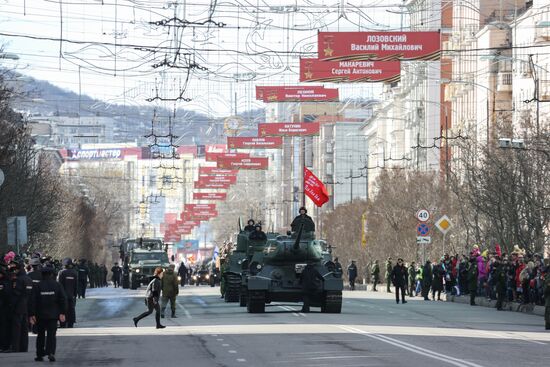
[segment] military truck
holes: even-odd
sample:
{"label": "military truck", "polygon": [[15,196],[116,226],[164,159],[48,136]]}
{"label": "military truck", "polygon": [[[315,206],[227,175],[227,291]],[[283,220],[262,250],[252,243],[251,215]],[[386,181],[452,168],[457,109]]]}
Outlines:
{"label": "military truck", "polygon": [[307,264],[313,265],[322,276],[324,281],[318,285],[311,303],[311,307],[320,307],[323,313],[341,313],[343,282],[340,274],[336,271],[329,248],[323,240],[315,240],[314,232],[303,232],[301,228],[298,233],[287,233],[268,240],[264,250],[261,255],[257,254],[251,260],[249,264],[249,273],[247,279],[247,290],[248,294],[247,309],[248,313],[265,313],[265,304],[273,301],[284,302],[303,302],[304,291],[301,282],[301,273]]}
{"label": "military truck", "polygon": [[136,289],[144,284],[148,284],[154,273],[154,269],[158,267],[167,268],[169,265],[169,261],[166,247],[160,239],[144,238],[126,239],[121,245],[121,255],[124,260],[124,267],[127,267],[129,274],[129,285],[131,289]]}

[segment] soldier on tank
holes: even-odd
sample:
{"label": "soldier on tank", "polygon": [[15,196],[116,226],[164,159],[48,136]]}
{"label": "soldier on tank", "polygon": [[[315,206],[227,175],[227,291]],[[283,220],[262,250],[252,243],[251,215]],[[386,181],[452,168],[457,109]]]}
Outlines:
{"label": "soldier on tank", "polygon": [[255,227],[255,230],[254,231],[250,233],[249,238],[251,240],[259,241],[263,241],[267,240],[267,236],[266,236],[265,232],[262,231],[262,228],[260,224],[257,224],[253,227]]}
{"label": "soldier on tank", "polygon": [[244,231],[253,232],[255,229],[255,221],[253,219],[249,219],[246,226],[244,227]]}
{"label": "soldier on tank", "polygon": [[305,207],[301,207],[299,210],[299,215],[295,217],[291,224],[292,233],[293,232],[297,232],[300,230],[300,226],[303,225],[303,231],[306,232],[314,232],[315,230],[315,225],[311,217],[307,215],[307,211]]}

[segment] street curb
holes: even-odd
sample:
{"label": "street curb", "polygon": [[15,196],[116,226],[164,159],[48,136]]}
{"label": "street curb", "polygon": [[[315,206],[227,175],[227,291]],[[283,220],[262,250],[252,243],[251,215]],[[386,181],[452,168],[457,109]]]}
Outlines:
{"label": "street curb", "polygon": [[[538,306],[531,304],[526,305],[514,302],[505,302],[503,305],[503,310],[508,311],[517,312],[521,312],[540,316],[544,316],[545,310],[543,306]],[[484,297],[475,297],[475,303],[479,306],[491,308],[496,308],[496,300],[489,300]],[[447,302],[453,302],[458,303],[469,304],[470,300],[469,296],[456,296],[453,295],[445,297]]]}

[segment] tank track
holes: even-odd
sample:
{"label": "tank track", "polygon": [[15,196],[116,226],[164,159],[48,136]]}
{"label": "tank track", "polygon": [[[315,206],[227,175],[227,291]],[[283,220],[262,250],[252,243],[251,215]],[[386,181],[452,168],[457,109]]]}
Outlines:
{"label": "tank track", "polygon": [[342,303],[342,291],[327,291],[325,294],[325,299],[324,299],[321,311],[324,313],[341,313]]}
{"label": "tank track", "polygon": [[226,274],[225,292],[224,297],[225,302],[231,302],[229,303],[239,302],[239,298],[241,285],[241,276],[233,273]]}

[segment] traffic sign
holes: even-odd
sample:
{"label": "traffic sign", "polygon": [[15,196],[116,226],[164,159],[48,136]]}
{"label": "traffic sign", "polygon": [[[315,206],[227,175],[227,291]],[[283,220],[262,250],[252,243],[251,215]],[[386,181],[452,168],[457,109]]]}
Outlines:
{"label": "traffic sign", "polygon": [[435,223],[436,227],[444,234],[446,234],[452,226],[452,225],[449,218],[445,215],[444,215]]}
{"label": "traffic sign", "polygon": [[430,218],[430,213],[429,211],[425,209],[420,209],[416,214],[416,218],[421,222],[427,222]]}
{"label": "traffic sign", "polygon": [[431,242],[431,236],[418,236],[416,240],[417,244],[430,244]]}
{"label": "traffic sign", "polygon": [[417,234],[420,236],[426,236],[428,235],[430,231],[430,227],[427,224],[423,223],[419,223],[417,226]]}

